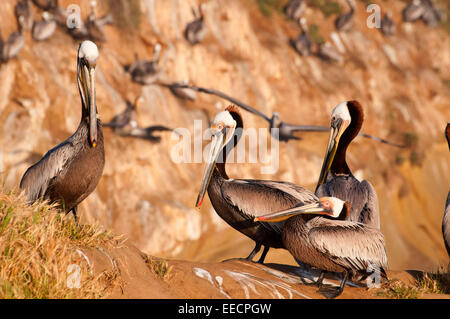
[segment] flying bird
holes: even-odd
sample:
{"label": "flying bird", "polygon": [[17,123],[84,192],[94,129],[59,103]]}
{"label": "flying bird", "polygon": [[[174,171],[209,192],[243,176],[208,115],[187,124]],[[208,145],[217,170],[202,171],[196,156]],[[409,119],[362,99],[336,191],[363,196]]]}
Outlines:
{"label": "flying bird", "polygon": [[334,197],[323,197],[309,204],[261,216],[254,218],[255,222],[276,222],[285,221],[282,237],[285,248],[296,258],[309,265],[328,272],[342,273],[342,279],[339,287],[323,287],[324,271],[315,284],[319,285],[319,292],[323,293],[327,298],[334,298],[340,295],[344,289],[345,284],[349,277],[366,276],[370,273],[387,278],[385,270],[389,267],[385,247],[384,237],[380,230],[361,223],[353,222],[348,220],[351,208],[349,203]]}
{"label": "flying bird", "polygon": [[[300,140],[302,139],[294,135],[294,132],[329,132],[330,128],[325,126],[311,125],[298,125],[287,123],[281,120],[278,112],[274,112],[271,118],[266,115],[255,108],[248,105],[235,98],[228,95],[218,90],[200,87],[187,84],[178,83],[166,84],[159,83],[160,85],[169,86],[169,85],[173,88],[181,89],[181,88],[217,96],[226,100],[253,114],[262,118],[267,121],[273,137],[281,141],[286,142],[290,140]],[[407,146],[395,143],[366,133],[361,132],[357,135],[385,144],[400,148],[404,148]],[[273,130],[274,128],[278,129],[278,134]]]}
{"label": "flying bird", "polygon": [[77,77],[78,87],[81,99],[81,118],[79,126],[73,135],[63,142],[46,153],[42,159],[27,169],[21,180],[20,185],[30,203],[43,198],[47,199],[52,203],[56,203],[66,213],[72,212],[77,221],[77,206],[90,194],[94,191],[102,175],[105,161],[105,157],[102,128],[101,122],[97,115],[95,80],[95,72],[99,54],[97,46],[92,41],[83,41],[78,48],[77,63]]}

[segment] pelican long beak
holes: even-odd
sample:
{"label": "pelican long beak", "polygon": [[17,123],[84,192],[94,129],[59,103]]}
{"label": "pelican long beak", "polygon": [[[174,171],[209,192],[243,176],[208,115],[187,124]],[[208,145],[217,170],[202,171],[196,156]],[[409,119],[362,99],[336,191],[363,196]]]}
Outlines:
{"label": "pelican long beak", "polygon": [[202,180],[201,188],[196,201],[195,207],[200,208],[201,205],[204,199],[205,194],[210,182],[216,163],[221,151],[228,142],[234,133],[234,128],[229,129],[227,134],[225,134],[225,128],[221,131],[214,127],[211,127],[212,137],[211,147],[210,150]]}
{"label": "pelican long beak", "polygon": [[330,132],[329,138],[325,155],[318,183],[318,186],[325,183],[330,169],[334,159],[340,139],[343,133],[350,123],[341,119],[337,119],[337,120],[331,123]]}
{"label": "pelican long beak", "polygon": [[314,203],[296,207],[286,210],[257,217],[254,218],[254,221],[267,222],[277,222],[285,220],[296,215],[303,214],[315,214],[330,215],[330,211],[324,207],[318,202]]}
{"label": "pelican long beak", "polygon": [[95,79],[95,66],[89,66],[86,64],[80,64],[80,71],[81,75],[80,77],[82,96],[85,105],[88,109],[89,134],[90,142],[93,148],[95,148],[97,141],[97,115],[96,102]]}

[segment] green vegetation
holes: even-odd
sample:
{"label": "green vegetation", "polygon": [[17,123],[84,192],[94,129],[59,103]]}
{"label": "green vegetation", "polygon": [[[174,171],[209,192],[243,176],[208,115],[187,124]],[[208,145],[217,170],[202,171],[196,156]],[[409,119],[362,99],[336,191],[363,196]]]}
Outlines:
{"label": "green vegetation", "polygon": [[312,42],[316,44],[322,44],[325,42],[324,38],[320,35],[319,30],[319,26],[315,24],[311,24],[308,30],[308,33]]}
{"label": "green vegetation", "polygon": [[424,294],[450,294],[450,264],[445,272],[442,268],[435,273],[424,273],[420,275],[412,286],[407,285],[396,279],[389,280],[385,286],[377,292],[377,296],[382,296],[390,298],[401,299],[415,299],[419,298]]}
{"label": "green vegetation", "polygon": [[[118,243],[118,238],[96,226],[77,225],[72,216],[63,214],[53,206],[42,202],[31,205],[27,205],[24,197],[17,194],[0,192],[0,298],[101,298],[114,283],[118,275],[115,271],[106,271],[95,275],[81,252],[84,247],[116,247]],[[69,282],[76,269],[78,275],[80,288],[71,288]]]}
{"label": "green vegetation", "polygon": [[149,259],[147,256],[146,261],[150,266],[150,270],[151,268],[152,272],[161,278],[164,279],[169,275],[172,269],[172,266],[169,266],[167,260],[163,259],[159,259],[151,258]]}
{"label": "green vegetation", "polygon": [[258,5],[261,12],[264,16],[269,17],[273,14],[274,11],[277,12],[281,13],[286,2],[285,0],[257,0]]}
{"label": "green vegetation", "polygon": [[338,2],[334,1],[326,0],[310,0],[309,3],[310,7],[316,8],[320,10],[327,18],[335,14],[340,14],[342,11],[342,9]]}
{"label": "green vegetation", "polygon": [[377,292],[377,295],[393,299],[417,299],[419,296],[419,291],[416,289],[408,286],[401,282],[397,280],[389,280],[387,287],[384,288]]}

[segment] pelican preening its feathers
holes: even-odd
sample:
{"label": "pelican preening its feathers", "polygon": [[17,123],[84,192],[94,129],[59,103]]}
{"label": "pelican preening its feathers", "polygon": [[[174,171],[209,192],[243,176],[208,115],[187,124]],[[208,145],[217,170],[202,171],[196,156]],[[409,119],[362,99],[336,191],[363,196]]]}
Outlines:
{"label": "pelican preening its feathers", "polygon": [[322,287],[323,271],[317,282],[320,291],[329,298],[334,298],[341,294],[349,276],[365,275],[369,272],[377,271],[380,276],[387,277],[385,271],[388,266],[384,238],[381,232],[377,229],[361,223],[353,222],[348,220],[351,208],[351,204],[340,199],[332,197],[322,197],[313,203],[261,216],[255,218],[255,222],[278,222],[285,221],[282,238],[285,248],[297,259],[312,266],[325,271],[343,273],[342,280],[338,289]]}
{"label": "pelican preening its feathers", "polygon": [[72,212],[77,219],[77,206],[95,189],[102,174],[105,161],[102,127],[97,115],[95,83],[95,70],[99,54],[97,46],[92,41],[83,41],[78,48],[77,67],[77,79],[82,107],[81,121],[75,133],[65,141],[47,152],[41,160],[27,169],[20,183],[20,187],[24,192],[30,202],[45,198],[58,204],[67,213]]}

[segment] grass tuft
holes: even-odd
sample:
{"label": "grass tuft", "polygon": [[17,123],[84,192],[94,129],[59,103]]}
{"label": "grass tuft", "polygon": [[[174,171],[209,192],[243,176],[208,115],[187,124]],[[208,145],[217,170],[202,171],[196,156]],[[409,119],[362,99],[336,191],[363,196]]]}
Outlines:
{"label": "grass tuft", "polygon": [[118,237],[114,237],[110,232],[102,230],[99,226],[77,225],[72,216],[63,214],[53,205],[49,205],[44,202],[38,202],[32,205],[27,205],[25,198],[21,195],[10,192],[6,194],[0,190],[0,298],[31,298],[35,299],[48,298],[56,299],[65,298],[102,298],[118,277],[116,271],[106,271],[96,275],[79,251],[86,247],[116,247],[118,243]]}

